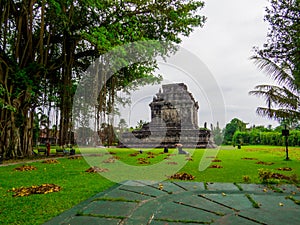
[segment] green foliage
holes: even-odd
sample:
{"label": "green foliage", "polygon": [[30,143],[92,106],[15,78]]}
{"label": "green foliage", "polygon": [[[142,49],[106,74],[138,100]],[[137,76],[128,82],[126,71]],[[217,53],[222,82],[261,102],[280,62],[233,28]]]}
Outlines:
{"label": "green foliage", "polygon": [[[283,146],[285,145],[285,137],[283,137],[281,131],[265,131],[263,132],[255,130],[252,130],[248,131],[243,131],[245,132],[236,131],[233,136],[232,143],[234,145],[258,145],[258,144],[262,145]],[[300,131],[296,130],[291,130],[289,135],[288,138],[288,145],[291,146],[300,146]]]}
{"label": "green foliage", "polygon": [[236,131],[245,131],[246,129],[246,123],[236,118],[233,119],[229,122],[231,123],[226,124],[225,130],[224,133],[224,139],[223,143],[226,144],[231,144],[233,136]]}
{"label": "green foliage", "polygon": [[0,107],[1,111],[3,109],[7,109],[7,110],[15,112],[16,111],[15,107],[14,107],[6,102],[5,101],[5,95],[9,95],[1,83],[0,84]]}
{"label": "green foliage", "polygon": [[148,122],[141,120],[140,119],[137,123],[136,127],[135,128],[136,130],[140,130],[144,125],[148,123]]}
{"label": "green foliage", "polygon": [[298,130],[292,130],[291,132],[290,130],[290,135],[288,137],[288,142],[289,146],[300,146],[300,131]]}
{"label": "green foliage", "polygon": [[[0,72],[4,75],[0,77],[0,83],[5,86],[9,93],[5,93],[6,97],[2,99],[2,88],[0,92],[0,108],[5,110],[16,111],[18,119],[18,127],[10,117],[1,118],[1,128],[6,127],[5,133],[14,133],[10,141],[3,141],[7,146],[0,146],[5,151],[9,147],[18,151],[19,156],[27,155],[32,151],[26,147],[31,146],[32,141],[31,136],[24,132],[12,132],[8,129],[21,127],[26,131],[30,119],[28,115],[40,106],[46,111],[50,111],[53,106],[59,107],[61,121],[59,129],[60,133],[60,140],[63,144],[67,141],[72,124],[71,118],[72,100],[75,92],[75,88],[82,75],[95,59],[116,48],[132,42],[153,40],[169,42],[168,46],[153,50],[149,54],[147,60],[140,60],[144,63],[130,65],[125,51],[121,51],[124,55],[114,62],[124,68],[115,73],[111,80],[107,81],[99,99],[103,100],[99,113],[113,112],[115,94],[141,78],[145,78],[144,83],[158,82],[161,78],[156,78],[153,74],[156,64],[154,59],[158,55],[165,56],[176,49],[172,44],[181,42],[182,36],[188,36],[194,28],[203,26],[206,17],[199,15],[199,11],[205,4],[199,0],[192,0],[182,1],[178,0],[134,1],[95,1],[91,0],[81,1],[65,1],[59,0],[39,1],[19,1],[7,0],[0,3],[1,20],[0,36],[1,50]],[[142,45],[139,52],[145,52]],[[107,65],[107,60],[102,64]]]}
{"label": "green foliage", "polygon": [[250,136],[249,138],[249,133],[247,132],[236,131],[233,136],[232,140],[232,144],[235,146],[236,145],[241,145],[248,144],[249,142]]}
{"label": "green foliage", "polygon": [[299,38],[300,34],[299,23],[300,16],[299,12],[300,4],[300,0],[292,0],[288,1],[284,0],[269,0],[270,6],[266,8],[265,20],[269,23],[270,27],[268,31],[267,40],[262,49],[255,48],[255,54],[252,58],[255,62],[260,70],[262,70],[274,80],[278,84],[274,85],[260,85],[256,86],[254,91],[248,93],[265,99],[266,107],[258,107],[256,112],[260,115],[275,119],[281,121],[290,118],[298,121],[300,117],[299,106],[300,70],[300,43]]}

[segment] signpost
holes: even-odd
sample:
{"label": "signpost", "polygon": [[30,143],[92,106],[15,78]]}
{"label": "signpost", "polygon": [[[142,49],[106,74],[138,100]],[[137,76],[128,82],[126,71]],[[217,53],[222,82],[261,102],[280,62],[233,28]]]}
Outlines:
{"label": "signpost", "polygon": [[286,159],[284,160],[289,160],[288,151],[288,141],[289,131],[286,126],[285,124],[285,127],[282,131],[282,136],[286,137],[285,138],[286,153]]}

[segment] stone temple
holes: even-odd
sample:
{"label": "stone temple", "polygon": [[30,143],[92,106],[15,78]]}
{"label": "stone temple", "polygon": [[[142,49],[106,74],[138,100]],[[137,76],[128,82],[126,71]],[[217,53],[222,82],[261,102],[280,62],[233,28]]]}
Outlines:
{"label": "stone temple", "polygon": [[120,147],[143,148],[160,148],[165,147],[174,148],[176,144],[181,144],[185,147],[190,148],[214,148],[215,146],[212,140],[210,130],[204,129],[199,129],[198,124],[198,112],[199,106],[192,95],[187,89],[187,86],[183,83],[176,83],[174,84],[170,84],[162,85],[162,90],[160,89],[158,93],[153,97],[153,101],[149,105],[151,109],[151,121],[143,126],[140,130],[135,130],[131,132],[125,132],[120,138]]}

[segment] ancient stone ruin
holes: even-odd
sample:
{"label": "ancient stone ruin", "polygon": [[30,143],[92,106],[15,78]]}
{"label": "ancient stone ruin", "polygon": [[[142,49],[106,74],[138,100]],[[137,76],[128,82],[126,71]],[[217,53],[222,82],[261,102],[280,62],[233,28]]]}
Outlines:
{"label": "ancient stone ruin", "polygon": [[188,148],[211,148],[215,147],[211,137],[211,132],[206,129],[199,129],[198,124],[198,112],[199,106],[190,92],[188,92],[187,87],[184,83],[178,83],[174,84],[170,84],[162,85],[162,90],[160,89],[149,105],[151,109],[151,121],[143,126],[140,130],[135,130],[131,132],[125,132],[120,138],[120,147],[145,148],[159,148],[166,147],[173,148],[179,143]]}

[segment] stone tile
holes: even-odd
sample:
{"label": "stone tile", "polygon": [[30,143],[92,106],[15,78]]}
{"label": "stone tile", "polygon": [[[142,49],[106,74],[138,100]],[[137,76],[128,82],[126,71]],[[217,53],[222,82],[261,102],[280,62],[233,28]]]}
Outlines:
{"label": "stone tile", "polygon": [[204,183],[202,182],[187,182],[173,181],[171,182],[178,186],[182,188],[182,190],[187,191],[204,191],[205,189]]}
{"label": "stone tile", "polygon": [[119,199],[130,200],[135,201],[133,200],[142,201],[147,200],[153,198],[153,197],[142,194],[129,191],[117,189],[116,189],[107,193],[102,196],[99,196],[99,198],[110,198]]}
{"label": "stone tile", "polygon": [[[204,184],[200,182],[180,182],[175,181],[169,182],[161,182],[164,190],[159,190],[159,183],[152,181],[147,182],[141,181],[129,181],[118,185],[106,191],[100,193],[47,222],[46,225],[57,225],[68,224],[72,225],[83,224],[117,224],[132,225],[153,224],[160,225],[164,224],[172,225],[209,223],[214,225],[221,224],[239,225],[267,224],[277,225],[287,224],[292,225],[300,224],[300,206],[296,204],[291,200],[284,197],[292,195],[294,199],[299,200],[300,196],[296,186],[290,185],[279,186],[285,193],[277,193],[268,188],[264,185],[252,184],[240,184],[244,191],[240,191],[234,184],[228,183],[210,183],[207,190],[204,189]],[[245,194],[249,194],[253,200],[261,204],[261,208],[254,208],[252,204]],[[82,213],[78,217],[78,212]]]}
{"label": "stone tile", "polygon": [[211,201],[216,202],[221,205],[222,205],[227,208],[233,208],[230,210],[240,210],[250,208],[252,208],[252,204],[245,195],[244,193],[216,193],[218,194],[201,194],[202,198],[210,199]]}
{"label": "stone tile", "polygon": [[207,183],[207,187],[209,191],[239,191],[238,187],[232,183]]}
{"label": "stone tile", "polygon": [[89,216],[74,216],[76,217],[72,217],[68,222],[62,223],[62,225],[84,225],[82,224],[89,225],[103,225],[101,224],[110,225],[116,225],[120,223],[121,221],[120,219],[108,218],[91,217]]}
{"label": "stone tile", "polygon": [[99,216],[103,216],[104,215],[108,216],[112,216],[119,217],[117,216],[125,217],[130,215],[132,211],[136,208],[138,204],[136,203],[131,202],[111,201],[92,201],[82,212],[83,214]]}

